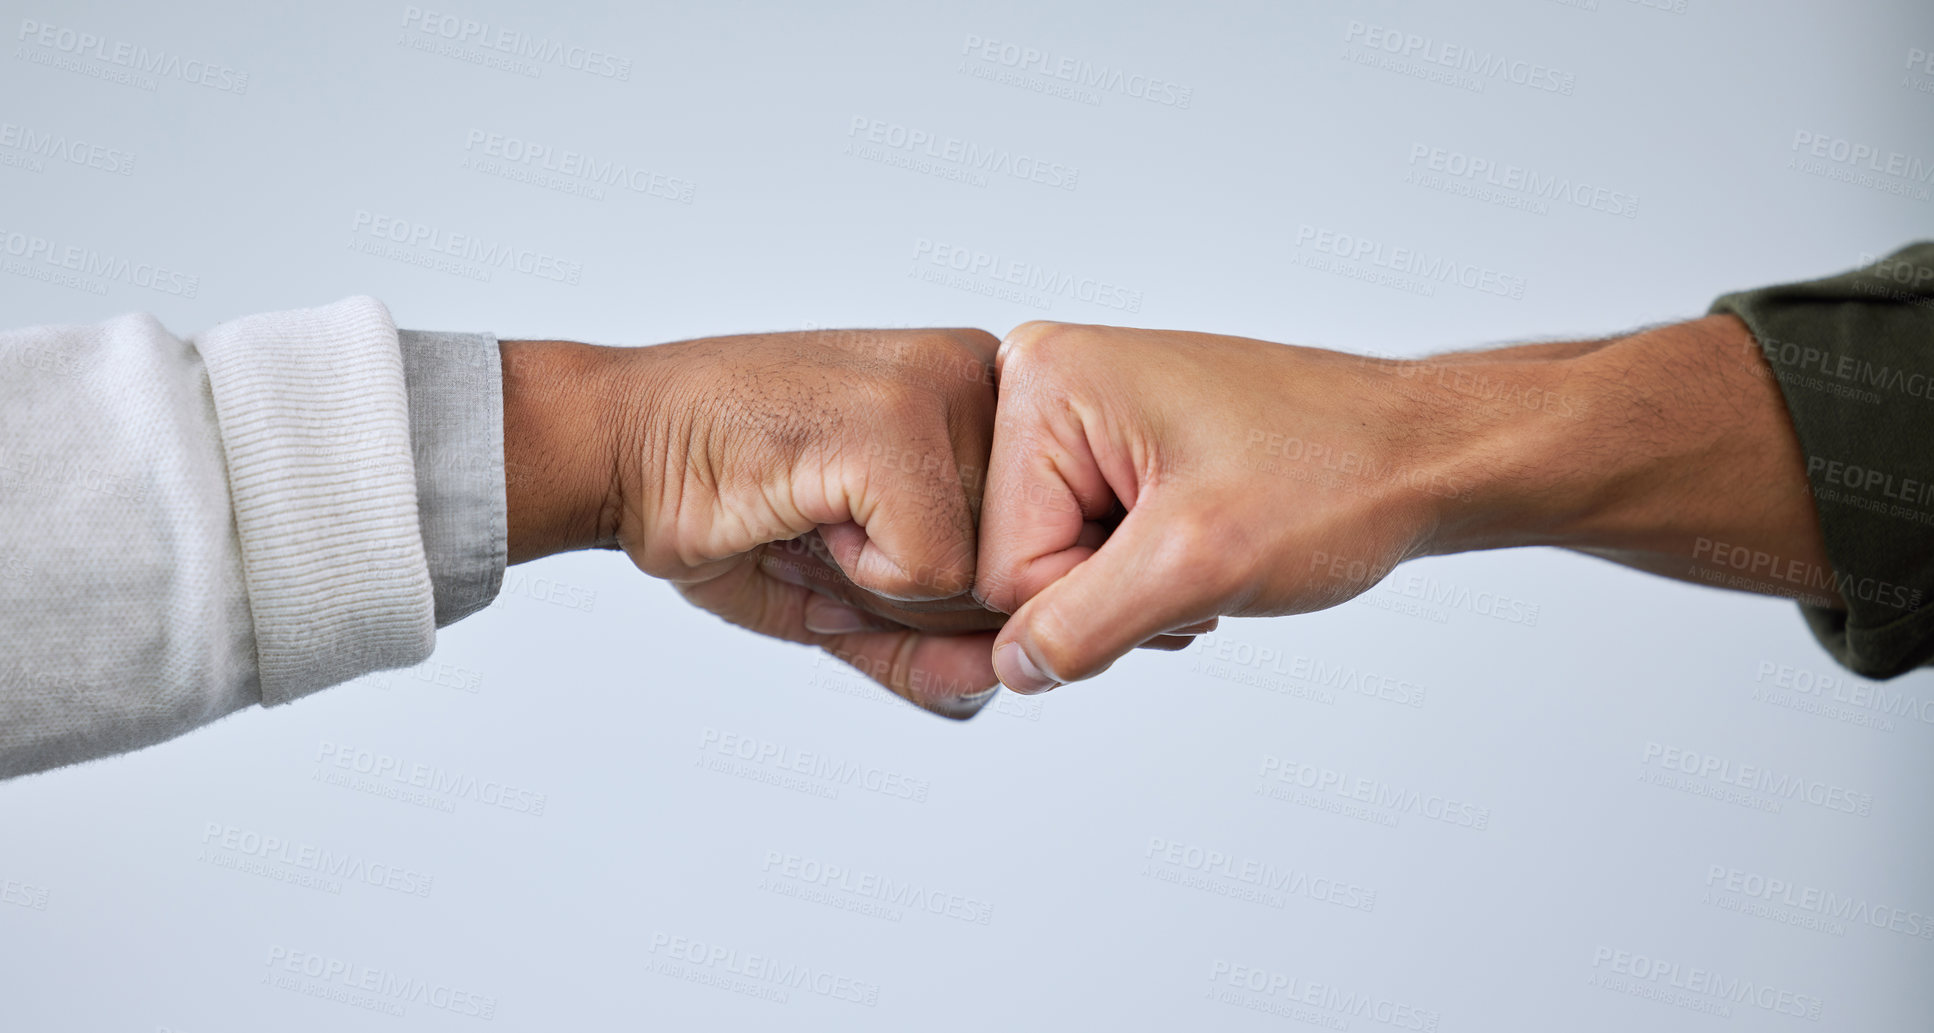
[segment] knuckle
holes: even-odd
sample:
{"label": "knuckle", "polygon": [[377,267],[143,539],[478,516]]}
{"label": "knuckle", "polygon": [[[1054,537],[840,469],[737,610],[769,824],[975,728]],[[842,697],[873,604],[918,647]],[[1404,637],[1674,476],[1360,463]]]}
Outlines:
{"label": "knuckle", "polygon": [[987,331],[979,328],[954,328],[945,331],[946,338],[952,346],[976,353],[991,353],[999,344],[999,339]]}
{"label": "knuckle", "polygon": [[1040,341],[1071,325],[1053,320],[1029,320],[1018,325],[1011,329],[1006,338],[1007,343],[1025,345]]}
{"label": "knuckle", "polygon": [[1033,320],[1013,328],[1003,340],[1000,346],[1000,355],[1004,363],[1037,361],[1042,353],[1054,350],[1057,344],[1065,341],[1071,331],[1077,328],[1069,324],[1043,320]]}
{"label": "knuckle", "polygon": [[1081,354],[1095,341],[1094,327],[1047,321],[1031,321],[1014,328],[1002,342],[997,359],[1000,389],[1004,397],[1078,370],[1082,364]]}
{"label": "knuckle", "polygon": [[895,641],[893,651],[884,676],[874,675],[878,680],[897,695],[912,701],[909,693],[913,680],[913,658],[918,639],[914,633],[906,632],[898,635]]}
{"label": "knuckle", "polygon": [[909,358],[902,364],[901,377],[917,382],[944,399],[950,408],[958,408],[965,402],[981,401],[991,409],[994,378],[992,361],[999,341],[986,331],[972,328],[951,328],[915,331],[902,342]]}

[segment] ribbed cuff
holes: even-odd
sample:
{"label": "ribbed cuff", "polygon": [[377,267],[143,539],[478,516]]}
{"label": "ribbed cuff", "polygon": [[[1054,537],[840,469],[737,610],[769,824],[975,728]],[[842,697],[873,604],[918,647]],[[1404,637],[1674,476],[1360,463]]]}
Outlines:
{"label": "ribbed cuff", "polygon": [[442,333],[400,330],[399,339],[407,389],[421,532],[434,594],[436,626],[444,627],[487,606],[498,594],[507,562],[507,506],[505,485],[501,356],[496,338],[489,334]]}
{"label": "ribbed cuff", "polygon": [[396,330],[386,309],[372,298],[355,297],[324,307],[251,316],[220,325],[194,339],[208,373],[225,454],[258,655],[263,704],[282,703],[375,670],[412,665],[429,656],[434,644],[433,597],[419,527],[406,389]]}

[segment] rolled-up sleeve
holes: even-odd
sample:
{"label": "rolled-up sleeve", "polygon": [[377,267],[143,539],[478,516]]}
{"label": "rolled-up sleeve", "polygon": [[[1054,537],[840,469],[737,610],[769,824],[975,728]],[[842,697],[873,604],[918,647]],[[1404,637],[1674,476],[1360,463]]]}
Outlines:
{"label": "rolled-up sleeve", "polygon": [[1821,643],[1845,666],[1868,677],[1888,678],[1934,660],[1934,304],[1934,242],[1921,242],[1831,278],[1727,294],[1714,302],[1711,312],[1734,314],[1747,324],[1778,383],[1806,458],[1807,474],[1832,571],[1824,572],[1846,603],[1845,611],[1801,605],[1808,624]]}
{"label": "rolled-up sleeve", "polygon": [[430,654],[434,639],[432,592],[421,544],[405,382],[397,335],[386,309],[372,299],[356,298],[322,308],[264,314],[226,322],[194,338],[211,389],[255,634],[262,703],[279,704],[373,670],[416,663]]}
{"label": "rolled-up sleeve", "polygon": [[149,315],[132,315],[89,326],[44,326],[0,333],[0,778],[118,753],[171,738],[248,706],[284,703],[369,672],[419,663],[432,653],[436,628],[488,604],[501,582],[506,547],[500,359],[489,335],[399,334],[383,304],[353,297],[330,306],[247,316],[186,339],[174,336]]}
{"label": "rolled-up sleeve", "polygon": [[433,591],[436,626],[444,627],[487,606],[498,594],[507,562],[507,507],[504,478],[502,374],[498,341],[490,334],[401,330],[399,338],[407,390],[421,534]]}

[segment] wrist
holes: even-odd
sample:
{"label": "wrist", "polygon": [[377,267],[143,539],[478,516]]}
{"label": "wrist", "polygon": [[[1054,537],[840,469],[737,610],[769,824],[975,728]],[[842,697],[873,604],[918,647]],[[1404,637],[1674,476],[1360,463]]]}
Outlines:
{"label": "wrist", "polygon": [[1648,456],[1621,439],[1631,428],[1630,393],[1608,375],[1604,353],[1618,341],[1593,341],[1509,348],[1431,358],[1411,364],[1410,375],[1425,388],[1413,394],[1410,418],[1425,425],[1426,453],[1439,456],[1440,480],[1458,490],[1434,493],[1432,531],[1421,553],[1436,554],[1537,545],[1579,546],[1606,533],[1602,520],[1608,505]]}
{"label": "wrist", "polygon": [[626,392],[622,358],[629,349],[606,348],[564,341],[503,341],[504,452],[509,563],[515,564],[561,552],[609,545],[615,534],[621,432],[631,421],[618,418]]}

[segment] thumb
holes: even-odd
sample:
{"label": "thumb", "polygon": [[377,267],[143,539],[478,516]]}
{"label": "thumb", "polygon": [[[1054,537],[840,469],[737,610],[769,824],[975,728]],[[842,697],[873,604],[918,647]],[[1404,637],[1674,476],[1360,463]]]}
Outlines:
{"label": "thumb", "polygon": [[995,672],[1005,686],[1019,693],[1039,693],[1062,683],[1092,677],[1146,640],[1214,618],[1222,595],[1213,568],[1185,554],[1192,535],[1178,532],[1187,520],[1165,519],[1164,507],[1151,495],[1132,511],[1098,549],[1041,590],[1016,612],[996,639],[993,660]]}

